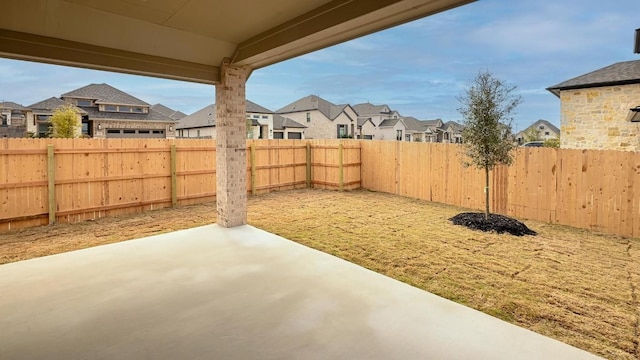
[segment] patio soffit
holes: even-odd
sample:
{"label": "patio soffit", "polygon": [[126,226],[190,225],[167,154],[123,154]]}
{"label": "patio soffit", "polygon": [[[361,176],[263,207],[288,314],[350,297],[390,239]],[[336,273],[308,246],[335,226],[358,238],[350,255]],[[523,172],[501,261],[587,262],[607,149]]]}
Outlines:
{"label": "patio soffit", "polygon": [[419,18],[468,3],[475,0],[247,0],[6,0],[1,2],[2,18],[0,25],[0,56],[11,58],[213,84],[219,81],[219,65],[227,58],[231,63],[256,69]]}

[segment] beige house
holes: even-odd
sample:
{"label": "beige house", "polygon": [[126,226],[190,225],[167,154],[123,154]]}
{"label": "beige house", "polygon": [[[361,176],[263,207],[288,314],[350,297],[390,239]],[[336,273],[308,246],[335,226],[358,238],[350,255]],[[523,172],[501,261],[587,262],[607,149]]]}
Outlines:
{"label": "beige house", "polygon": [[640,93],[640,60],[617,63],[555,85],[547,89],[560,98],[561,104],[561,148],[602,149],[640,151]]}
{"label": "beige house", "polygon": [[527,142],[527,135],[531,132],[537,133],[537,138],[543,141],[552,139],[556,139],[560,137],[560,131],[557,127],[546,120],[540,119],[528,127],[521,131],[516,134],[516,141],[520,144]]}
{"label": "beige house", "polygon": [[305,137],[309,139],[322,139],[353,138],[357,137],[358,116],[355,110],[349,105],[336,105],[315,95],[311,95],[300,99],[276,111],[277,114],[284,116],[300,124],[304,124],[307,128],[305,131]]}
{"label": "beige house", "polygon": [[[203,138],[216,139],[216,135],[215,104],[211,104],[181,119],[176,126],[178,138]],[[245,114],[246,118],[252,124],[247,129],[247,137],[253,139],[272,139],[277,138],[283,131],[282,127],[276,130],[275,125],[275,120],[276,116],[272,111],[248,100],[246,102]],[[303,131],[292,130],[291,138],[296,138],[298,132],[305,132]],[[292,128],[300,129],[305,127],[296,127],[291,123],[281,121],[279,124],[290,124]]]}
{"label": "beige house", "polygon": [[307,127],[291,119],[282,116],[274,113],[273,118],[273,139],[305,139],[305,130]]}
{"label": "beige house", "polygon": [[0,102],[0,137],[25,137],[29,133],[35,133],[35,124],[32,110],[14,102]]}
{"label": "beige house", "polygon": [[76,111],[77,131],[75,135],[76,137],[89,136],[88,122],[83,122],[83,118],[86,118],[87,112],[58,98],[52,97],[51,98],[35,103],[29,106],[33,113],[34,129],[31,133],[39,137],[47,137],[50,132],[51,123],[50,119],[56,110],[66,106],[71,106]]}

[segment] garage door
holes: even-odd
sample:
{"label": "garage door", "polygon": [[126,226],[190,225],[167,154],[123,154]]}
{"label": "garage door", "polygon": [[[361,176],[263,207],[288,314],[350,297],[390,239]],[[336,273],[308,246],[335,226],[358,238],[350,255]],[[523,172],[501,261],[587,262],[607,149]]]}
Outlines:
{"label": "garage door", "polygon": [[284,133],[282,132],[274,132],[273,134],[273,138],[276,139],[283,139],[284,137]]}
{"label": "garage door", "polygon": [[288,135],[288,139],[302,139],[302,133],[298,132],[289,132]]}
{"label": "garage door", "polygon": [[165,138],[165,130],[158,130],[136,129],[107,129],[106,137],[109,138]]}

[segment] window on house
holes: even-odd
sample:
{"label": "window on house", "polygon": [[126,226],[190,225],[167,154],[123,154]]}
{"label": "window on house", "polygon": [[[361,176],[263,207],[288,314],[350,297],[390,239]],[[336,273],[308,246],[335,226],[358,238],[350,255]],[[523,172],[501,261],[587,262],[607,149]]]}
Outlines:
{"label": "window on house", "polygon": [[546,136],[550,135],[550,132],[547,131],[544,133]]}
{"label": "window on house", "polygon": [[261,118],[264,119],[268,119],[268,116],[266,115],[262,115]]}
{"label": "window on house", "polygon": [[108,128],[107,133],[112,134],[120,134],[121,132],[121,130],[119,129],[109,129]]}
{"label": "window on house", "polygon": [[252,115],[252,118],[257,119],[259,118],[259,115],[254,115],[256,114]]}
{"label": "window on house", "polygon": [[42,138],[43,137],[48,137],[50,131],[50,127],[51,127],[50,123],[39,123],[38,126],[38,136]]}
{"label": "window on house", "polygon": [[83,135],[88,135],[89,133],[89,124],[83,121],[81,130]]}
{"label": "window on house", "polygon": [[123,105],[119,106],[119,112],[132,112],[131,106],[121,106]]}
{"label": "window on house", "polygon": [[132,108],[134,113],[143,113],[144,111],[143,107],[134,107]]}
{"label": "window on house", "polygon": [[92,102],[91,100],[81,99],[77,99],[77,103],[76,101],[77,106],[88,107],[92,106]]}
{"label": "window on house", "polygon": [[197,137],[200,137],[201,136],[200,131],[201,130],[197,130]]}
{"label": "window on house", "polygon": [[339,124],[338,127],[338,138],[345,138],[348,136],[347,129],[347,125],[343,124]]}
{"label": "window on house", "polygon": [[402,139],[402,130],[397,130],[396,139],[397,141],[401,141]]}
{"label": "window on house", "polygon": [[7,116],[5,115],[0,115],[1,126],[8,126],[7,120]]}
{"label": "window on house", "polygon": [[117,106],[113,105],[104,105],[104,111],[112,112],[116,112],[117,110]]}
{"label": "window on house", "polygon": [[49,121],[51,116],[49,115],[36,115],[36,118],[38,122],[47,122]]}
{"label": "window on house", "polygon": [[135,134],[135,130],[131,129],[126,129],[122,131],[124,132],[122,133],[127,134]]}
{"label": "window on house", "polygon": [[164,134],[164,130],[153,130],[152,133],[155,134]]}
{"label": "window on house", "polygon": [[540,131],[541,130],[544,130],[544,126],[539,126]]}
{"label": "window on house", "polygon": [[311,116],[310,112],[307,112],[306,115],[306,121],[309,122],[311,121]]}

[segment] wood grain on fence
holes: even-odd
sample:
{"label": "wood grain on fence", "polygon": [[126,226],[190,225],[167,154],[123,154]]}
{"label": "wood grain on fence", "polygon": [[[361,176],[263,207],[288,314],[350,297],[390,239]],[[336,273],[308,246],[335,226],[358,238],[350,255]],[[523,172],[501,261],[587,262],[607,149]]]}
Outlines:
{"label": "wood grain on fence", "polygon": [[[195,139],[0,139],[0,231],[14,228],[41,225],[49,223],[49,214],[53,211],[52,219],[58,222],[72,222],[163,208],[177,204],[182,205],[213,201],[216,193],[216,149],[214,140]],[[307,140],[249,140],[247,144],[247,162],[247,190],[256,194],[312,186],[338,189],[340,185],[338,156],[340,141],[322,141],[307,148]],[[343,147],[343,184],[346,189],[358,188],[360,184],[360,151],[358,141]],[[49,199],[49,164],[54,175],[51,210]],[[308,169],[317,174],[317,179],[307,179]],[[53,145],[53,156],[49,160],[46,148]]]}
{"label": "wood grain on fence", "polygon": [[[633,237],[640,237],[640,153],[634,152],[537,148],[517,148],[514,154],[514,163],[510,166],[499,166],[490,173],[490,207],[493,212],[526,219],[538,220]],[[362,188],[480,210],[484,209],[484,171],[465,166],[461,146],[452,144],[419,143],[376,141],[363,141],[362,146]]]}

